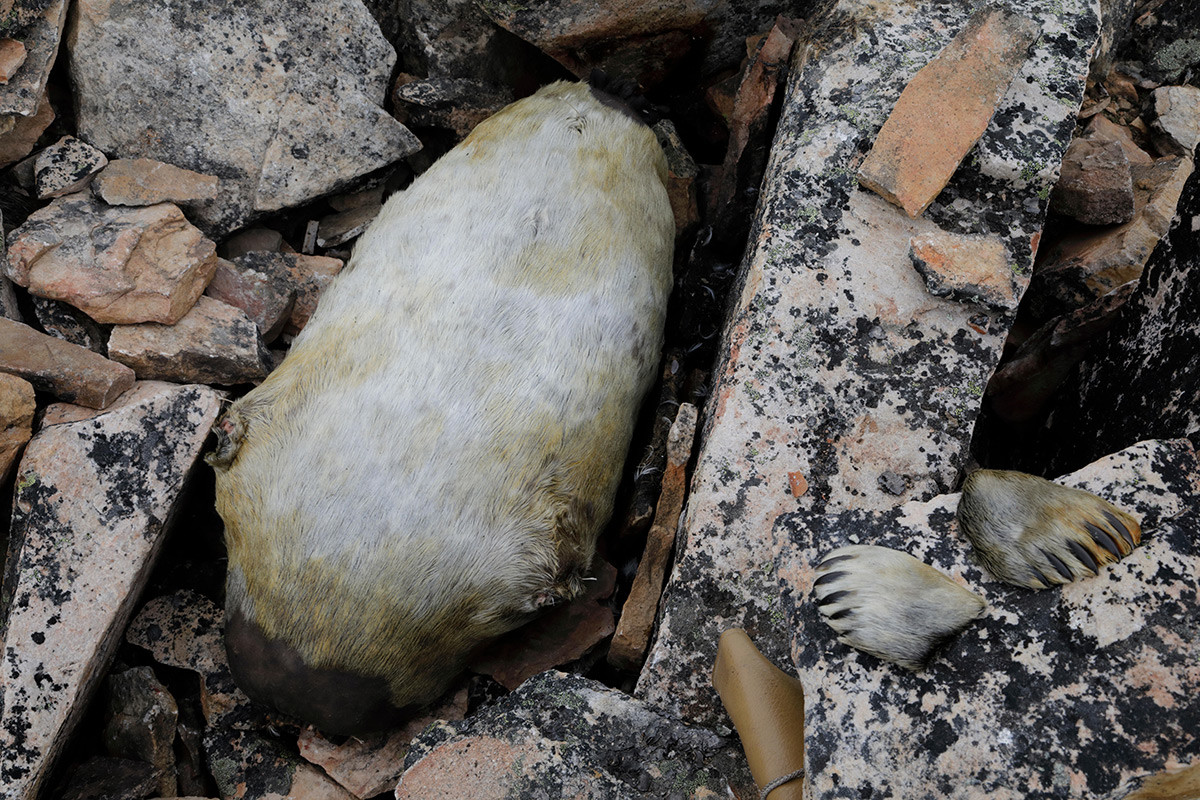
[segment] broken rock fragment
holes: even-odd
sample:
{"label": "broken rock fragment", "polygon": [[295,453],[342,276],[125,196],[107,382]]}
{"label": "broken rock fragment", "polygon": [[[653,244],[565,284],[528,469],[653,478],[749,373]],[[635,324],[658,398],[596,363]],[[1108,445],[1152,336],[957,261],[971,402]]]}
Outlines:
{"label": "broken rock fragment", "polygon": [[39,332],[24,324],[0,318],[0,371],[22,376],[40,390],[49,392],[61,400],[99,409],[107,407],[120,395],[134,385],[134,374],[132,370],[82,347]]}
{"label": "broken rock fragment", "polygon": [[1038,34],[1038,24],[1013,12],[993,5],[979,9],[955,38],[908,83],[857,174],[860,183],[916,217],[934,200],[987,127],[997,106]]}
{"label": "broken rock fragment", "polygon": [[1087,138],[1077,138],[1071,143],[1063,160],[1059,180],[1050,197],[1051,209],[1087,224],[1098,225],[1120,224],[1129,221],[1134,213],[1133,185],[1129,161],[1122,146],[1114,140],[1094,140]]}
{"label": "broken rock fragment", "polygon": [[[66,17],[67,0],[17,0],[1,21],[7,35],[18,37],[26,50],[26,56],[21,65],[0,88],[0,117],[26,117],[34,115],[43,96],[49,74],[55,62]],[[14,29],[9,33],[8,28],[11,23]]]}
{"label": "broken rock fragment", "polygon": [[83,312],[67,303],[60,301],[31,295],[34,313],[38,323],[46,333],[68,342],[84,347],[102,356],[107,356],[107,326],[102,327]]}
{"label": "broken rock fragment", "polygon": [[150,382],[140,384],[109,409],[72,422],[44,426],[29,444],[19,467],[13,504],[10,551],[2,596],[11,599],[4,633],[5,677],[0,718],[0,769],[11,797],[34,797],[109,662],[159,550],[174,507],[218,411],[219,393],[205,386],[179,386]]}
{"label": "broken rock fragment", "polygon": [[202,296],[188,313],[174,325],[151,323],[115,326],[109,338],[108,351],[112,359],[128,366],[143,380],[161,380],[228,385],[258,381],[266,377],[269,371],[267,357],[256,324],[241,310],[208,296]]}
{"label": "broken rock fragment", "polygon": [[975,302],[1000,310],[1016,309],[1019,297],[1013,283],[1004,242],[997,237],[987,236],[968,236],[938,231],[932,231],[912,238],[910,244],[910,256],[913,267],[923,276],[931,295]]}
{"label": "broken rock fragment", "polygon": [[277,338],[290,318],[296,300],[297,288],[277,274],[259,271],[249,266],[220,259],[214,276],[206,290],[206,295],[242,310],[257,326],[264,343],[269,344]]}
{"label": "broken rock fragment", "polygon": [[39,199],[58,197],[78,191],[88,185],[96,173],[108,163],[103,153],[85,142],[72,136],[65,136],[40,152],[34,164],[36,193]]}
{"label": "broken rock fragment", "polygon": [[378,214],[381,209],[381,204],[359,206],[324,217],[320,220],[316,243],[323,248],[337,247],[350,241],[361,235]]}
{"label": "broken rock fragment", "polygon": [[81,193],[57,199],[33,214],[11,235],[6,275],[36,295],[68,302],[100,323],[129,324],[149,321],[172,324],[178,321],[200,297],[216,268],[215,245],[186,220],[179,207],[167,203],[141,208],[110,207]]}
{"label": "broken rock fragment", "polygon": [[47,97],[43,96],[38,103],[35,113],[30,116],[14,116],[10,118],[8,130],[4,129],[5,118],[0,115],[0,167],[5,167],[22,159],[29,155],[43,133],[55,119],[55,113]]}
{"label": "broken rock fragment", "polygon": [[254,251],[232,259],[240,267],[273,276],[275,281],[293,287],[296,292],[296,299],[290,318],[284,329],[284,333],[295,334],[302,329],[315,309],[321,294],[343,267],[343,262],[337,258],[289,253],[274,253]]}
{"label": "broken rock fragment", "polygon": [[36,410],[36,402],[33,385],[17,376],[0,372],[0,484],[6,481],[22,449],[31,437],[34,414]]}
{"label": "broken rock fragment", "polygon": [[178,710],[175,700],[149,667],[138,667],[115,673],[107,679],[107,720],[103,733],[105,747],[110,755],[144,762],[152,766],[159,778],[158,791],[160,797],[174,797],[176,790],[173,744],[175,739]]}
{"label": "broken rock fragment", "polygon": [[23,42],[10,38],[2,38],[0,42],[0,84],[7,84],[26,60],[27,50]]}
{"label": "broken rock fragment", "polygon": [[1156,116],[1153,126],[1156,145],[1165,153],[1192,156],[1200,142],[1200,88],[1186,85],[1182,86],[1162,86],[1153,92]]}
{"label": "broken rock fragment", "polygon": [[216,177],[181,168],[148,158],[117,159],[109,163],[96,177],[93,183],[93,192],[110,205],[145,206],[168,201],[182,206],[216,200],[219,182]]}

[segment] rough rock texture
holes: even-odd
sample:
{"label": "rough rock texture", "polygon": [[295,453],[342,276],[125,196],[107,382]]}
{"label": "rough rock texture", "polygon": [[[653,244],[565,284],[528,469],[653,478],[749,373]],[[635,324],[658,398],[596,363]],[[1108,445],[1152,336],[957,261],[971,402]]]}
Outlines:
{"label": "rough rock texture", "polygon": [[51,0],[51,2],[22,2],[19,12],[23,17],[18,35],[26,50],[26,56],[22,65],[5,85],[0,86],[0,118],[17,116],[28,117],[38,113],[38,107],[43,97],[47,80],[56,58],[66,16],[67,0]]}
{"label": "rough rock texture", "polygon": [[914,268],[921,274],[931,295],[978,303],[993,309],[1002,311],[1016,309],[1022,282],[1015,279],[1009,266],[1004,240],[996,236],[968,236],[937,230],[914,236],[910,242],[910,259]]}
{"label": "rough rock texture", "polygon": [[25,62],[28,51],[22,42],[9,38],[0,39],[0,84],[7,84],[17,71]]}
{"label": "rough rock texture", "polygon": [[1098,457],[1098,453],[1115,450],[1145,438],[1195,435],[1200,426],[1200,317],[1200,175],[1193,173],[1186,183],[1171,230],[1153,253],[1131,299],[1121,309],[1119,318],[1066,383],[1048,425],[1051,437],[1039,437],[1053,452],[1053,461],[1059,469],[1070,469]]}
{"label": "rough rock texture", "polygon": [[99,798],[106,800],[141,800],[154,794],[158,782],[156,772],[152,766],[141,761],[118,758],[94,757],[85,761],[72,771],[62,792],[55,800],[95,800]]}
{"label": "rough rock texture", "polygon": [[342,245],[358,237],[376,217],[381,209],[381,203],[356,207],[327,216],[320,220],[316,242],[319,247],[326,248]]}
{"label": "rough rock texture", "polygon": [[242,310],[257,326],[264,343],[268,344],[276,339],[289,319],[295,305],[297,289],[276,275],[256,270],[248,266],[221,259],[214,275],[205,292],[209,296]]}
{"label": "rough rock texture", "polygon": [[1133,185],[1129,161],[1121,145],[1112,139],[1095,141],[1087,138],[1078,138],[1071,142],[1063,161],[1059,180],[1050,197],[1051,209],[1087,224],[1106,225],[1128,222],[1134,214]]}
{"label": "rough rock texture", "polygon": [[[40,100],[35,112],[32,116],[16,116],[11,118],[11,126],[6,132],[0,133],[0,167],[5,167],[24,158],[30,154],[41,135],[55,119],[55,113],[47,97],[43,96]],[[4,118],[0,116],[0,130],[3,130]]]}
{"label": "rough rock texture", "polygon": [[1200,87],[1186,86],[1166,86],[1155,89],[1153,94],[1156,117],[1154,124],[1155,143],[1163,152],[1189,156],[1193,156],[1200,141]]}
{"label": "rough rock texture", "polygon": [[68,342],[88,349],[103,356],[107,356],[108,326],[101,326],[83,312],[65,302],[30,295],[37,322],[46,333]]}
{"label": "rough rock texture", "polygon": [[925,215],[916,220],[855,183],[856,160],[869,146],[907,81],[965,24],[969,9],[948,5],[870,4],[847,0],[835,10],[835,23],[798,46],[776,138],[715,382],[713,398],[656,641],[638,681],[637,694],[674,715],[703,722],[720,718],[708,676],[721,630],[744,627],[768,658],[782,662],[791,639],[778,597],[771,526],[779,513],[801,510],[816,517],[842,508],[877,509],[951,490],[965,459],[984,386],[999,357],[1013,313],[932,295],[908,259],[911,237],[936,230],[1001,237],[1018,292],[1029,274],[1048,195],[1073,129],[1098,20],[1088,0],[1017,3],[1018,13],[1041,22],[1043,32],[973,152]]}
{"label": "rough rock texture", "polygon": [[[817,518],[804,512],[781,515],[775,528],[782,545],[777,563],[793,637],[791,654],[806,694],[806,762],[811,797],[1009,798],[1104,798],[1128,778],[1199,759],[1200,706],[1191,701],[1200,689],[1200,640],[1186,624],[1198,600],[1196,575],[1200,573],[1200,464],[1186,439],[1143,443],[1060,480],[1104,496],[1141,519],[1144,539],[1130,557],[1104,568],[1098,576],[1036,593],[997,582],[971,560],[971,547],[955,524],[956,493],[887,510],[842,509]],[[924,671],[912,673],[842,645],[820,616],[811,595],[815,565],[830,549],[852,543],[878,544],[908,552],[984,596],[989,608]]]}
{"label": "rough rock texture", "polygon": [[218,411],[219,394],[208,387],[141,383],[108,410],[70,423],[44,426],[28,446],[18,471],[13,507],[12,536],[3,587],[5,681],[0,716],[0,778],[12,798],[32,798],[85,707],[94,685],[104,672],[161,545],[174,505]]}
{"label": "rough rock texture", "polygon": [[284,329],[285,333],[296,334],[302,329],[315,309],[321,294],[342,268],[343,262],[336,258],[288,253],[273,253],[254,251],[232,259],[239,267],[269,275],[277,285],[293,287],[296,292],[296,298],[290,318]]}
{"label": "rough rock texture", "polygon": [[373,11],[383,5],[387,19],[381,22],[386,32],[391,20],[404,44],[400,49],[410,61],[402,65],[405,72],[435,78],[470,78],[493,85],[497,90],[520,83],[520,66],[528,59],[528,45],[495,24],[473,0],[367,0]]}
{"label": "rough rock texture", "polygon": [[109,338],[108,349],[110,358],[133,369],[139,379],[229,385],[258,381],[266,377],[269,371],[267,355],[255,323],[241,310],[208,296],[201,296],[192,309],[174,325],[151,323],[115,326]]}
{"label": "rough rock texture", "polygon": [[285,6],[263,0],[221,6],[220,13],[191,13],[166,0],[83,0],[73,4],[68,37],[72,77],[76,88],[79,134],[106,152],[121,158],[147,157],[221,178],[221,202],[195,210],[200,225],[217,237],[264,213],[293,206],[338,189],[360,175],[387,165],[419,149],[417,138],[382,109],[395,53],[359,0],[300,0]]}
{"label": "rough rock texture", "polygon": [[732,787],[742,795],[754,786],[736,745],[702,728],[689,727],[658,714],[624,694],[578,676],[547,672],[529,681],[495,705],[462,722],[434,725],[415,740],[406,758],[404,774],[396,788],[396,800],[431,800],[470,797],[563,797],[603,799],[731,796]]}
{"label": "rough rock texture", "polygon": [[139,667],[121,671],[110,676],[107,681],[107,720],[103,733],[105,747],[110,755],[142,761],[153,766],[159,777],[158,794],[162,797],[174,797],[176,792],[174,745],[178,716],[178,708],[175,700],[149,667]]}
{"label": "rough rock texture", "polygon": [[1183,157],[1167,157],[1145,166],[1133,165],[1135,214],[1129,222],[1112,228],[1072,233],[1042,252],[1029,293],[1028,308],[1039,319],[1047,319],[1087,305],[1121,285],[1140,276],[1149,257],[1169,228],[1185,182],[1194,170],[1193,160]]}
{"label": "rough rock texture", "polygon": [[880,131],[858,173],[860,183],[916,217],[924,211],[951,178],[961,162],[987,128],[999,101],[1003,98],[1011,81],[1025,62],[1030,45],[1038,34],[1038,24],[998,6],[986,6],[977,10],[946,47],[910,80]]}
{"label": "rough rock texture", "polygon": [[696,181],[699,174],[699,168],[684,146],[673,122],[665,118],[653,126],[660,145],[667,157],[668,169],[667,190],[675,220],[677,237],[681,235],[699,222]]}
{"label": "rough rock texture", "polygon": [[1143,70],[1147,78],[1160,83],[1174,84],[1194,79],[1200,71],[1200,32],[1197,28],[1194,6],[1187,2],[1146,3],[1134,22],[1132,55],[1142,62]]}
{"label": "rough rock texture", "polygon": [[217,199],[219,181],[215,176],[203,174],[147,158],[117,159],[109,163],[93,182],[93,192],[110,205],[144,206],[167,202],[183,205],[192,205]]}
{"label": "rough rock texture", "polygon": [[133,371],[88,349],[39,332],[24,324],[0,318],[0,371],[22,376],[40,390],[49,392],[61,400],[99,409],[107,407],[134,384]]}
{"label": "rough rock texture", "polygon": [[29,382],[19,377],[5,373],[0,373],[0,483],[6,482],[19,455],[32,436],[32,428],[36,404],[34,388]]}
{"label": "rough rock texture", "polygon": [[47,147],[38,154],[34,167],[36,192],[39,199],[58,197],[81,190],[89,184],[96,173],[108,163],[104,154],[87,143],[72,136],[64,136],[57,142]]}
{"label": "rough rock texture", "polygon": [[173,325],[188,311],[203,292],[216,267],[215,245],[186,220],[180,208],[167,203],[141,208],[111,207],[82,194],[57,199],[29,216],[25,223],[10,235],[7,274],[15,283],[27,287],[32,294],[68,302],[101,323],[129,324],[150,321]]}
{"label": "rough rock texture", "polygon": [[475,79],[456,77],[438,77],[398,82],[392,95],[401,121],[411,125],[444,127],[453,130],[458,137],[465,137],[478,123],[515,100],[511,89]]}

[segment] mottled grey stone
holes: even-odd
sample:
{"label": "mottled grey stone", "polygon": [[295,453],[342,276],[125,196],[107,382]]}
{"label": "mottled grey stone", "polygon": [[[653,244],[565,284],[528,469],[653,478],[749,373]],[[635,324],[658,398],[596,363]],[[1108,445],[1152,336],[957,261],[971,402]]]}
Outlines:
{"label": "mottled grey stone", "polygon": [[[18,29],[4,35],[18,35],[26,49],[26,57],[22,65],[8,82],[0,87],[0,118],[13,116],[32,117],[37,113],[50,72],[55,62],[66,16],[67,0],[52,0],[46,3],[35,0],[17,0],[13,9]],[[8,28],[8,19],[0,22]]]}
{"label": "mottled grey stone", "polygon": [[0,777],[10,798],[33,799],[107,667],[160,548],[175,505],[217,413],[220,394],[207,387],[142,382],[104,413],[79,409],[76,421],[45,425],[28,446],[17,472],[9,550],[2,592],[4,681],[0,720]]}
{"label": "mottled grey stone", "polygon": [[84,141],[72,136],[64,136],[57,142],[47,147],[39,153],[34,166],[37,197],[43,199],[62,196],[85,188],[92,180],[95,174],[108,163],[104,154]]}
{"label": "mottled grey stone", "polygon": [[[1071,134],[1099,21],[1091,0],[1021,0],[1012,10],[1039,22],[1042,32],[975,148],[922,218],[914,219],[854,182],[855,169],[907,82],[965,24],[970,8],[951,4],[863,4],[846,0],[833,10],[836,21],[797,46],[781,117],[724,344],[671,582],[664,597],[658,636],[637,683],[637,695],[679,717],[709,724],[722,718],[708,679],[719,635],[726,627],[743,626],[769,659],[786,660],[792,636],[780,603],[772,525],[779,513],[798,512],[818,518],[841,509],[886,510],[905,500],[928,498],[952,489],[964,462],[987,379],[999,358],[1014,312],[932,295],[907,259],[912,237],[935,231],[996,237],[1004,249],[1016,298],[1028,280],[1049,194]],[[877,481],[888,470],[907,481],[899,499]],[[794,497],[791,486],[808,487]]]}
{"label": "mottled grey stone", "polygon": [[[1194,616],[1200,567],[1200,466],[1190,442],[1174,440],[1142,443],[1059,480],[1097,493],[1141,519],[1144,539],[1132,554],[1087,578],[1053,589],[1034,592],[998,582],[973,562],[970,545],[956,525],[957,493],[877,510],[844,508],[818,517],[801,511],[780,516],[776,523],[777,563],[791,637],[791,657],[805,690],[805,756],[810,797],[985,798],[989,800],[1103,797],[1129,778],[1200,758],[1200,745],[1191,733],[1200,727],[1200,641],[1193,627],[1179,623]],[[816,563],[833,548],[854,543],[882,545],[906,552],[950,575],[955,581],[984,596],[989,607],[923,671],[913,673],[840,644],[818,612],[812,594]]]}
{"label": "mottled grey stone", "polygon": [[222,235],[267,212],[291,207],[343,187],[361,175],[387,165],[419,149],[417,138],[382,109],[395,53],[359,0],[301,0],[286,5],[260,0],[232,4],[183,6],[166,0],[81,0],[73,4],[68,37],[80,135],[106,152],[121,158],[147,157],[220,178],[220,202],[195,208],[195,221],[213,235]]}
{"label": "mottled grey stone", "polygon": [[1156,145],[1165,153],[1193,156],[1200,141],[1200,87],[1185,86],[1165,86],[1155,89],[1153,94],[1156,118],[1153,124]]}
{"label": "mottled grey stone", "polygon": [[68,342],[88,349],[102,356],[107,356],[107,331],[83,312],[67,303],[57,300],[30,295],[37,322],[46,333]]}
{"label": "mottled grey stone", "polygon": [[405,771],[396,788],[396,800],[419,800],[442,795],[440,788],[452,784],[458,797],[533,797],[628,798],[667,798],[680,791],[691,797],[748,796],[754,785],[737,744],[703,728],[689,726],[663,716],[624,694],[582,677],[550,671],[536,676],[494,705],[461,722],[434,724],[413,742],[404,762]]}

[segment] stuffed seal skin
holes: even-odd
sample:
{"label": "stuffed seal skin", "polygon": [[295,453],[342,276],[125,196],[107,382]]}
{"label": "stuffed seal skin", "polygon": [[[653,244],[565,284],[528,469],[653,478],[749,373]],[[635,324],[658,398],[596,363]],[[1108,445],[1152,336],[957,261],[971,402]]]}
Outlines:
{"label": "stuffed seal skin", "polygon": [[285,359],[263,384],[231,406],[218,426],[218,449],[208,457],[216,472],[217,508],[225,522],[229,562],[226,605],[227,647],[234,678],[248,695],[332,732],[358,733],[380,728],[443,693],[476,647],[528,620],[539,609],[577,596],[608,517],[640,402],[656,371],[671,275],[674,222],[665,187],[666,161],[652,131],[613,98],[584,84],[556,83],[494,115],[384,207]]}

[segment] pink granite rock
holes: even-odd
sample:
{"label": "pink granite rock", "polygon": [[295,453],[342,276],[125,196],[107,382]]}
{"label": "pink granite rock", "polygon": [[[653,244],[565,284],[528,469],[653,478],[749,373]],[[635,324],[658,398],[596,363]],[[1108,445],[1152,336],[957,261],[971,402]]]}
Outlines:
{"label": "pink granite rock", "polygon": [[108,345],[110,358],[131,368],[143,380],[162,380],[229,385],[263,380],[269,372],[268,359],[255,323],[241,310],[208,296],[201,296],[192,309],[173,325],[153,323],[114,326]]}
{"label": "pink granite rock", "polygon": [[186,220],[179,208],[169,203],[141,208],[112,208],[81,194],[57,199],[32,215],[11,235],[7,273],[13,281],[29,289],[32,294],[68,302],[102,323],[128,324],[151,321],[172,324],[178,321],[201,295],[216,268],[215,245]]}
{"label": "pink granite rock", "polygon": [[0,483],[6,482],[16,461],[25,445],[32,436],[32,428],[36,404],[33,386],[28,382],[14,375],[0,372]]}
{"label": "pink granite rock", "polygon": [[29,381],[38,389],[49,392],[62,400],[95,408],[105,408],[135,383],[133,370],[82,347],[39,332],[24,324],[0,318],[0,371],[18,375]]}
{"label": "pink granite rock", "polygon": [[212,280],[205,291],[206,295],[240,309],[257,325],[264,343],[269,344],[277,338],[290,318],[296,302],[297,288],[276,274],[257,271],[251,267],[221,259]]}
{"label": "pink granite rock", "polygon": [[66,19],[68,4],[66,0],[40,0],[36,2],[22,2],[12,10],[17,19],[11,19],[20,29],[20,38],[26,50],[26,56],[22,64],[0,88],[0,118],[11,115],[27,117],[36,113],[58,53],[60,40]]}
{"label": "pink granite rock", "polygon": [[85,142],[72,136],[65,136],[39,153],[34,166],[36,191],[39,199],[44,199],[63,196],[81,190],[90,184],[95,174],[108,163],[103,153]]}
{"label": "pink granite rock", "polygon": [[185,205],[216,200],[219,182],[216,177],[185,169],[151,159],[138,158],[134,159],[117,159],[109,163],[96,177],[93,184],[93,192],[110,205],[143,206],[166,202]]}
{"label": "pink granite rock", "polygon": [[284,329],[284,333],[295,334],[302,330],[317,305],[320,295],[342,268],[343,262],[337,258],[289,253],[256,252],[247,253],[232,260],[241,267],[272,276],[276,282],[284,281],[296,289],[296,300],[290,318]]}
{"label": "pink granite rock", "polygon": [[44,426],[27,447],[16,478],[9,559],[2,593],[12,600],[4,631],[5,677],[0,718],[0,766],[10,798],[34,798],[112,656],[161,545],[173,509],[218,412],[219,394],[208,387],[141,383],[108,410],[75,422]]}
{"label": "pink granite rock", "polygon": [[7,84],[26,60],[27,52],[25,45],[18,40],[10,38],[0,39],[0,84]]}
{"label": "pink granite rock", "polygon": [[997,237],[967,236],[937,230],[912,237],[910,244],[910,258],[913,265],[925,280],[931,294],[980,303],[988,307],[1001,310],[1016,309],[1019,298],[1003,241]]}

